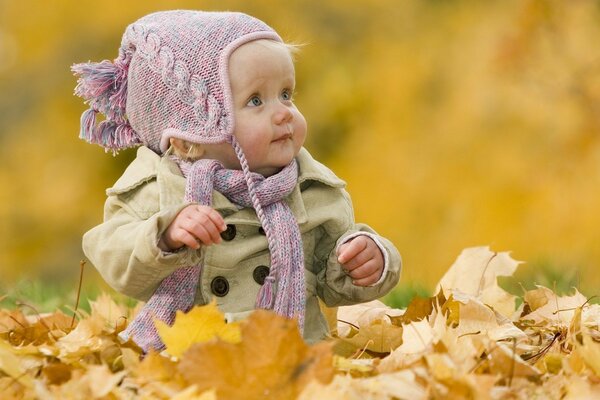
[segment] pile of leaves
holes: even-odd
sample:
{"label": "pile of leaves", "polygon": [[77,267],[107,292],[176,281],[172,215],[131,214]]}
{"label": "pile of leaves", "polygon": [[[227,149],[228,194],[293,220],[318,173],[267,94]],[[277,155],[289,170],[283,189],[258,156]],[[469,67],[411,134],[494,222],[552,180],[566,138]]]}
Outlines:
{"label": "pile of leaves", "polygon": [[519,264],[506,253],[495,253],[484,247],[465,249],[439,283],[437,294],[430,298],[415,298],[405,310],[392,309],[378,302],[339,308],[337,330],[331,339],[310,346],[302,340],[295,321],[287,320],[267,311],[256,311],[244,322],[227,324],[214,303],[178,314],[173,326],[156,323],[167,349],[160,354],[152,352],[144,356],[134,343],[121,341],[118,336],[137,311],[117,304],[106,294],[91,302],[91,313],[78,312],[75,319],[60,312],[46,315],[25,315],[20,309],[0,311],[0,391],[3,399],[215,399],[526,399],[600,399],[600,306],[591,303],[580,292],[560,297],[544,286],[528,291],[519,299],[498,287],[497,276],[510,276]]}

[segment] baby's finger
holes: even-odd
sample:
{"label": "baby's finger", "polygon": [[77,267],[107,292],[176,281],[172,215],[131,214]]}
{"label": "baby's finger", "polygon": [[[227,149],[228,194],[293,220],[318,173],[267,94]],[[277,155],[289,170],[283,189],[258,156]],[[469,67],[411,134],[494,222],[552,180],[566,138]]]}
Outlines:
{"label": "baby's finger", "polygon": [[382,269],[380,264],[373,260],[369,260],[369,261],[359,266],[353,270],[349,272],[349,276],[356,280],[357,279],[362,279],[376,273]]}
{"label": "baby's finger", "polygon": [[209,217],[217,228],[219,232],[224,232],[227,228],[227,227],[223,218],[220,213],[215,210],[211,208],[208,214]]}
{"label": "baby's finger", "polygon": [[368,277],[361,279],[356,279],[351,282],[355,286],[368,286],[373,284],[378,281],[381,276],[382,275],[376,274],[372,274],[374,275],[369,275]]}
{"label": "baby's finger", "polygon": [[353,284],[356,286],[368,286],[373,284],[377,282],[381,277],[381,271],[377,272],[377,273],[370,275],[367,277],[360,279],[353,280]]}
{"label": "baby's finger", "polygon": [[186,229],[200,239],[205,239],[200,235],[208,234],[207,242],[202,240],[204,244],[220,243],[221,239],[220,234],[221,230],[219,228],[211,218],[210,214],[203,212],[198,212],[182,223]]}
{"label": "baby's finger", "polygon": [[204,245],[210,245],[215,243],[219,243],[221,240],[220,236],[215,226],[211,223],[207,226],[197,223],[191,224],[186,224],[185,228],[187,229],[190,234],[191,234]]}
{"label": "baby's finger", "polygon": [[353,258],[367,247],[367,242],[366,238],[360,236],[355,238],[349,242],[347,242],[340,246],[339,250],[338,259],[338,263],[344,264]]}
{"label": "baby's finger", "polygon": [[188,247],[192,249],[196,250],[200,247],[200,243],[197,241],[196,237],[184,229],[179,228],[173,232],[172,237],[175,241],[179,242]]}
{"label": "baby's finger", "polygon": [[352,258],[348,260],[342,264],[344,269],[348,271],[352,271],[360,267],[366,263],[373,258],[372,254],[367,250],[363,250],[357,254]]}

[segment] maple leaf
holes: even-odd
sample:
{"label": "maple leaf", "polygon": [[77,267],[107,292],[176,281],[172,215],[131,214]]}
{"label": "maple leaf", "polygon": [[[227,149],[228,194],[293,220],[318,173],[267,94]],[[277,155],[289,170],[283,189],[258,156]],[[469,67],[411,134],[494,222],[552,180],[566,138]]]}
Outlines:
{"label": "maple leaf", "polygon": [[581,354],[585,362],[591,369],[596,376],[596,377],[600,378],[600,343],[594,341],[587,335],[583,335],[583,344],[581,347]]}
{"label": "maple leaf", "polygon": [[459,303],[459,322],[457,330],[458,334],[485,334],[494,340],[517,339],[522,339],[526,337],[525,333],[519,329],[508,319],[487,306],[482,302],[477,299],[467,295],[462,295],[456,292],[452,299]]}
{"label": "maple leaf", "polygon": [[414,400],[427,399],[427,389],[420,384],[414,371],[407,370],[365,378],[355,379],[348,375],[344,376],[337,375],[331,383],[326,385],[319,382],[312,382],[301,394],[297,400],[308,400],[319,399],[336,400],[383,399],[407,399]]}
{"label": "maple leaf", "polygon": [[367,326],[376,321],[384,319],[390,321],[390,317],[397,317],[405,313],[403,310],[394,309],[377,300],[371,301],[371,302],[356,304],[357,305],[339,307],[337,313],[338,323],[337,328],[338,336],[345,337],[351,333],[351,327],[354,326],[359,328]]}
{"label": "maple leaf", "polygon": [[29,375],[25,374],[26,369],[23,366],[20,358],[13,354],[11,346],[3,340],[0,339],[0,371],[11,377],[16,381],[28,387],[33,387],[33,379]]}
{"label": "maple leaf", "polygon": [[206,305],[195,307],[187,313],[177,311],[174,324],[170,326],[159,320],[154,321],[159,334],[166,347],[166,351],[171,355],[175,357],[180,357],[192,344],[205,342],[218,337],[222,340],[231,343],[236,343],[240,341],[240,329],[238,323],[226,323],[224,315],[219,310],[216,304],[216,300]]}
{"label": "maple leaf", "polygon": [[309,381],[316,379],[326,384],[333,377],[333,363],[330,343],[322,343],[312,346],[307,345],[300,335],[296,321],[287,319],[265,310],[257,310],[241,325],[241,342],[231,343],[220,340],[212,341],[193,345],[182,357],[178,367],[179,371],[189,383],[194,384],[202,391],[214,388],[219,399],[294,399]]}
{"label": "maple leaf", "polygon": [[107,325],[113,328],[118,329],[126,323],[126,321],[131,320],[133,316],[133,311],[122,305],[118,305],[110,296],[109,294],[103,292],[93,301],[89,301],[92,315],[101,317],[106,321]]}
{"label": "maple leaf", "polygon": [[571,296],[558,296],[549,289],[539,285],[538,288],[534,290],[526,292],[524,296],[524,300],[529,306],[532,311],[524,317],[527,319],[536,322],[534,323],[547,322],[568,326],[574,317],[577,310],[587,303],[587,299],[575,289],[575,293]]}
{"label": "maple leaf", "polygon": [[29,325],[27,319],[20,310],[13,310],[11,311],[2,309],[0,312],[0,333],[5,333],[16,329],[25,327]]}
{"label": "maple leaf", "polygon": [[67,358],[76,359],[87,353],[91,352],[98,351],[112,344],[110,340],[106,339],[102,334],[103,333],[104,321],[98,317],[90,317],[79,322],[75,329],[68,334],[57,341],[56,345],[60,351],[59,358]]}
{"label": "maple leaf", "polygon": [[436,292],[440,289],[449,294],[457,291],[474,296],[507,317],[511,317],[515,310],[515,303],[516,297],[510,294],[498,286],[497,276],[511,276],[520,263],[511,258],[508,252],[491,252],[488,247],[476,247],[464,249],[455,262],[438,283]]}

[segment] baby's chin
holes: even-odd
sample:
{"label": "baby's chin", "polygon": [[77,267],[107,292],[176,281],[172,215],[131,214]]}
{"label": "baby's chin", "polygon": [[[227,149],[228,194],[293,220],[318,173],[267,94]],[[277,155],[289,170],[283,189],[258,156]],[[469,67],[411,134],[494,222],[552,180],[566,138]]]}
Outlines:
{"label": "baby's chin", "polygon": [[291,159],[286,163],[278,163],[277,165],[267,166],[262,166],[258,168],[250,168],[251,171],[267,177],[274,175],[278,173],[288,165],[293,160]]}

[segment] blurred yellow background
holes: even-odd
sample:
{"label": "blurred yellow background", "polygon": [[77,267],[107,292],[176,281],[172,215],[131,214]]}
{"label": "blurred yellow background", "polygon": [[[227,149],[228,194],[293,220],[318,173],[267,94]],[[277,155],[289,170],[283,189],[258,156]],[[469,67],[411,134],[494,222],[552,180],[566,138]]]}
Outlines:
{"label": "blurred yellow background", "polygon": [[[8,288],[22,280],[41,279],[44,285],[75,284],[83,254],[80,247],[82,233],[101,221],[105,187],[110,187],[135,154],[129,150],[114,157],[78,139],[79,115],[87,108],[72,93],[76,82],[69,69],[72,63],[115,58],[124,26],[150,11],[178,8],[244,11],[268,22],[288,41],[304,44],[297,61],[297,103],[310,124],[307,148],[346,181],[354,202],[357,220],[368,223],[395,243],[404,257],[403,284],[414,284],[430,290],[464,247],[489,244],[496,251],[512,250],[513,258],[526,261],[523,275],[535,280],[537,269],[564,276],[587,294],[598,294],[600,250],[600,51],[600,2],[589,0],[512,0],[494,1],[440,0],[184,1],[62,0],[56,1],[0,0],[0,288]],[[89,267],[85,280],[100,285],[101,278]]]}

